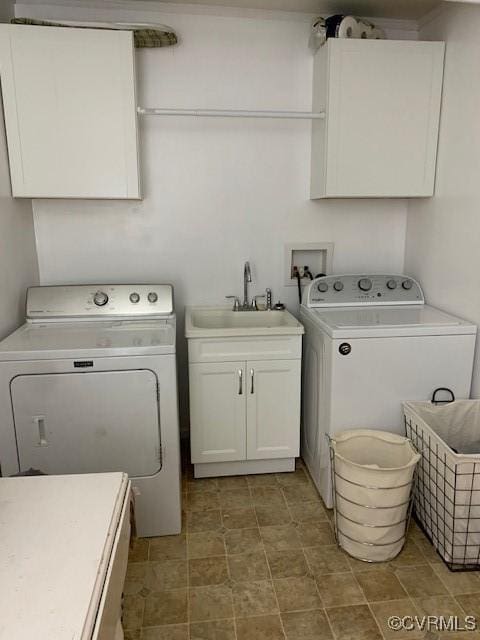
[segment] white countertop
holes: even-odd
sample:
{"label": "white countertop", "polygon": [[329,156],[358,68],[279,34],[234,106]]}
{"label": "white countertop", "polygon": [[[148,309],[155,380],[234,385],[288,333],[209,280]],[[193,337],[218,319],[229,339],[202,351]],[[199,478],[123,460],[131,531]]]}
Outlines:
{"label": "white countertop", "polygon": [[128,477],[122,473],[0,478],[0,640],[85,640],[91,637],[116,531],[129,486]]}

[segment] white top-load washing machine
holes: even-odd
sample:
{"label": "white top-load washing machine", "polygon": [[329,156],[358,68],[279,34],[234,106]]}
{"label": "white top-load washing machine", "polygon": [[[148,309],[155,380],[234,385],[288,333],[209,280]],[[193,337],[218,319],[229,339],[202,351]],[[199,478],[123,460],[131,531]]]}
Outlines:
{"label": "white top-load washing machine", "polygon": [[437,387],[446,387],[452,390],[457,398],[469,398],[477,327],[472,324],[427,305],[420,284],[405,275],[380,275],[340,275],[317,278],[305,289],[300,315],[305,328],[303,370],[302,456],[326,505],[332,507],[329,447],[327,437],[345,429],[366,428],[405,433],[401,402],[409,400],[429,400]]}
{"label": "white top-load washing machine", "polygon": [[121,621],[121,600],[128,559],[130,531],[130,484],[126,474],[118,473],[10,478],[0,478],[0,640],[123,640]]}
{"label": "white top-load washing machine", "polygon": [[154,536],[180,533],[181,527],[181,486],[175,345],[175,316],[173,312],[173,291],[170,285],[86,285],[34,287],[27,291],[27,322],[0,343],[0,457],[1,475],[8,476],[34,468],[48,474],[69,474],[122,471],[128,473],[132,482],[138,536]]}

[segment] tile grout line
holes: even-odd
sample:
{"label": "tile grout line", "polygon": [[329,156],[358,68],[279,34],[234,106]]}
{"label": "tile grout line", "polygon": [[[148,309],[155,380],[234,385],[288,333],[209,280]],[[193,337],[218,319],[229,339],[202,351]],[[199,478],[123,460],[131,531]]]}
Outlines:
{"label": "tile grout line", "polygon": [[[407,595],[407,598],[411,603],[415,612],[418,613],[419,611],[414,601],[414,600],[406,586],[401,580],[401,578],[396,574],[394,569],[393,574],[397,579]],[[387,636],[384,633],[376,617],[371,605],[370,601],[368,601],[368,606],[371,613],[374,618],[376,623],[379,628],[381,636],[386,640],[387,640]],[[425,558],[420,548],[418,548],[421,556]],[[379,601],[380,602],[391,602],[395,600]],[[400,566],[395,568],[401,568]],[[354,575],[356,579],[356,577],[354,571]]]}
{"label": "tile grout line", "polygon": [[[254,507],[254,511],[258,529],[260,534],[260,537],[262,541],[263,551],[272,587],[275,598],[277,604],[278,614],[283,635],[285,640],[287,640],[287,635],[285,631],[281,614],[280,606],[274,583],[272,574],[271,569],[269,564],[264,542],[261,535],[261,531],[255,505]],[[283,492],[282,493],[283,500],[284,499]],[[275,478],[277,480],[276,475]]]}
{"label": "tile grout line", "polygon": [[380,635],[380,637],[386,640],[385,636],[379,624],[369,601],[366,599],[368,609],[376,625]]}
{"label": "tile grout line", "polygon": [[190,562],[189,543],[188,520],[189,492],[188,487],[188,477],[186,477],[186,490],[185,521],[185,543],[186,549],[187,571],[187,632],[188,640],[191,640],[190,619]]}
{"label": "tile grout line", "polygon": [[324,604],[323,599],[319,590],[317,580],[314,572],[310,564],[309,564],[307,555],[305,553],[303,547],[302,550],[308,570],[313,574],[313,578],[315,582],[315,587],[321,604],[323,609],[326,621],[332,635],[332,638],[336,639],[337,637],[334,631],[330,620],[328,616],[327,609]]}
{"label": "tile grout line", "polygon": [[[358,580],[347,558],[347,563],[349,567],[349,573],[352,575],[355,582],[363,595],[366,604],[379,631],[381,638],[386,639],[370,605],[366,594]],[[330,628],[333,637],[336,638],[336,634],[335,634],[328,615],[327,609],[325,606],[325,616]],[[305,469],[307,477],[321,499],[321,497],[307,469]],[[326,513],[327,521],[334,533],[334,528],[331,521],[328,517],[328,513]],[[318,588],[318,584],[315,577],[316,586],[318,594],[319,594],[321,602],[324,603]],[[336,540],[335,541],[337,548],[340,548]],[[322,507],[324,506],[322,499]],[[350,606],[349,604],[344,606]],[[307,564],[308,566],[308,559]]]}
{"label": "tile grout line", "polygon": [[[351,567],[350,568],[351,572],[353,576],[354,580],[359,587],[363,595],[369,611],[377,627],[381,637],[383,640],[387,640],[385,635],[377,619],[369,601],[366,593],[359,581],[355,573]],[[405,590],[407,594],[409,592]],[[348,563],[348,558],[347,561]]]}
{"label": "tile grout line", "polygon": [[[233,620],[234,632],[234,636],[235,640],[238,640],[237,624],[236,620],[234,599],[233,594],[233,581],[231,575],[230,568],[228,560],[227,547],[225,537],[225,532],[222,531],[222,535],[225,553],[225,559],[227,567],[227,571],[229,579],[230,587],[230,592]],[[221,510],[222,529],[225,529],[223,522],[223,511]],[[248,485],[248,481],[246,481],[247,486],[249,490],[250,497],[251,497],[251,493]]]}
{"label": "tile grout line", "polygon": [[[306,554],[302,545],[301,549],[307,566],[309,570],[314,576],[315,586],[316,591],[319,597],[320,602],[323,606],[323,600],[319,591],[317,581],[314,573],[310,565]],[[324,615],[333,638],[336,639],[337,637],[334,631],[325,606],[323,607]],[[307,479],[307,484],[311,487],[313,487],[321,500],[321,498],[308,472],[305,467],[303,470],[306,475]],[[282,485],[282,493],[284,497],[285,502],[292,521],[298,525],[299,523],[294,520],[290,505],[286,499],[283,491],[284,487]],[[330,524],[327,513],[327,519],[326,521]],[[323,509],[323,501],[321,501],[321,505]],[[307,548],[314,548],[312,547],[304,547]],[[308,524],[306,521],[304,524]],[[311,523],[315,525],[315,522]]]}

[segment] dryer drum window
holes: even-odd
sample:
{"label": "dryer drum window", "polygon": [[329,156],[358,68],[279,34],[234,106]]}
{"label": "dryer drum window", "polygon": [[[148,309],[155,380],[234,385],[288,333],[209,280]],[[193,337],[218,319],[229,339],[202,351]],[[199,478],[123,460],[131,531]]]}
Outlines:
{"label": "dryer drum window", "polygon": [[64,373],[16,376],[11,382],[11,393],[19,460],[21,470],[32,468],[39,469],[48,474],[85,473],[123,471],[134,477],[153,475],[160,469],[160,438],[157,378],[153,370],[138,370]]}

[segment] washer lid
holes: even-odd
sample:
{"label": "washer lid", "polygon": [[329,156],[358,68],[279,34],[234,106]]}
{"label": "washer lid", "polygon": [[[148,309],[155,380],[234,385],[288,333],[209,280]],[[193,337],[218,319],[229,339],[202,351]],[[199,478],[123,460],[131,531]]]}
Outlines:
{"label": "washer lid", "polygon": [[464,320],[446,313],[428,305],[411,306],[347,307],[323,309],[307,309],[302,306],[302,313],[316,322],[333,338],[376,337],[429,335],[476,334],[476,326]]}
{"label": "washer lid", "polygon": [[84,321],[59,323],[26,323],[0,343],[0,361],[14,360],[68,358],[81,359],[112,356],[151,355],[175,354],[175,316],[166,319],[90,322]]}

